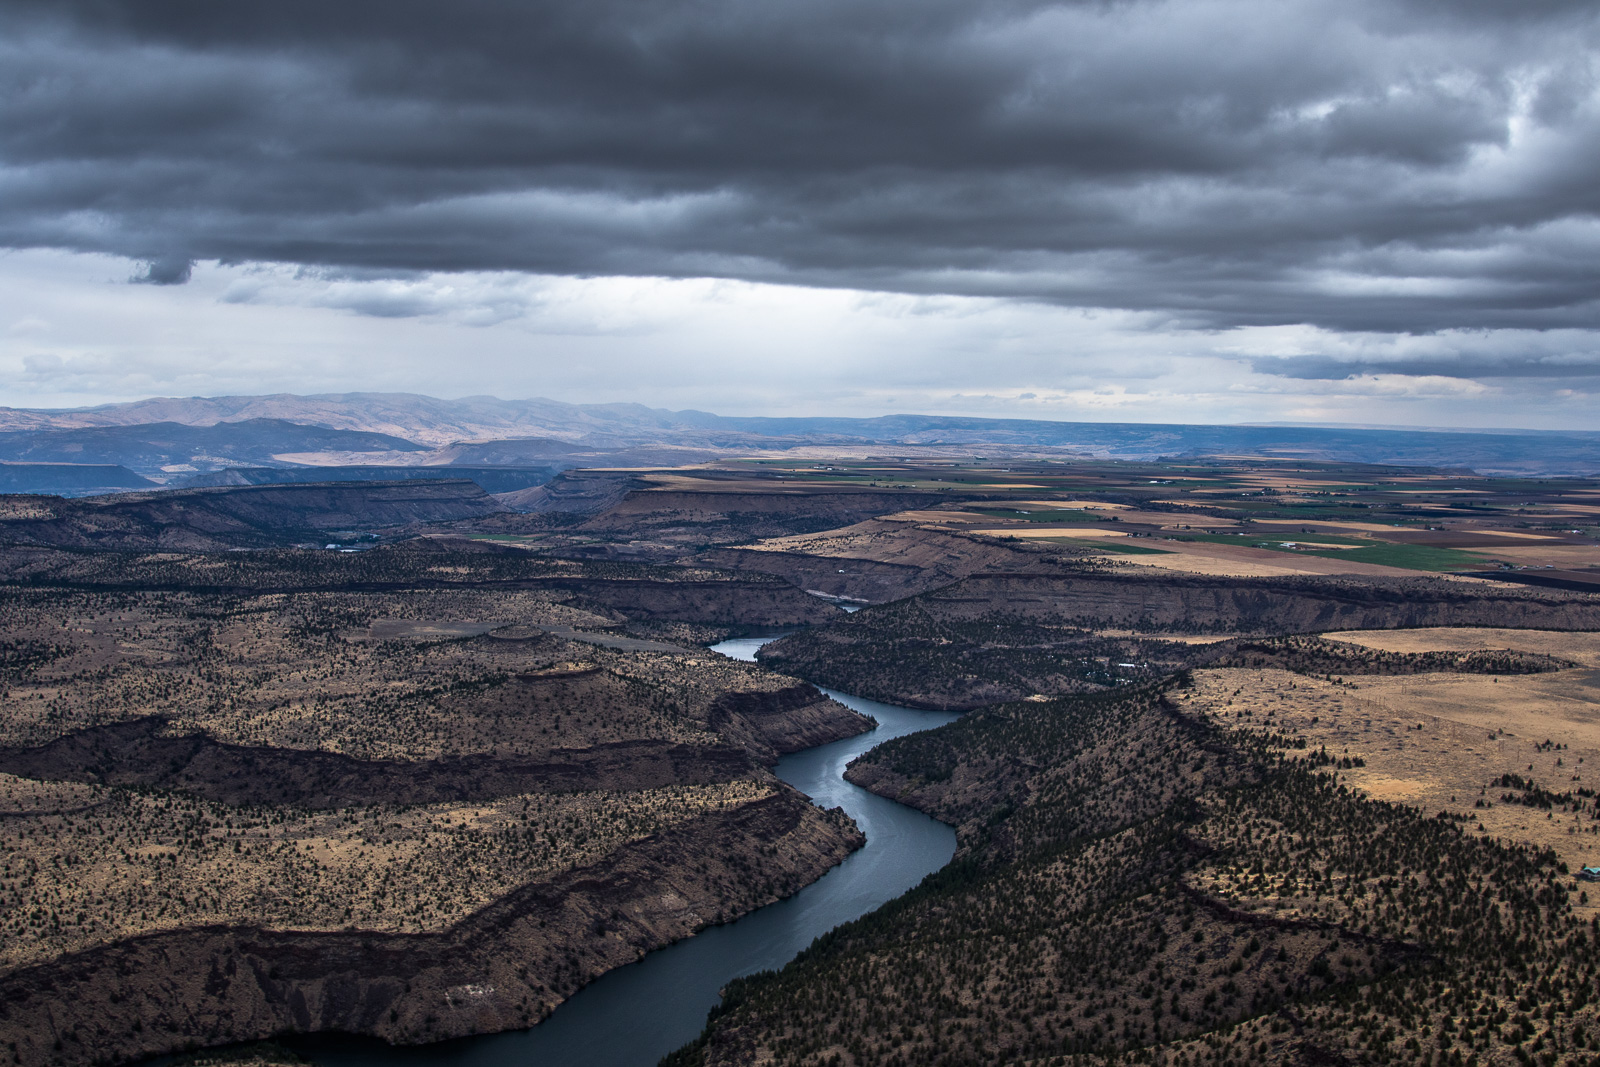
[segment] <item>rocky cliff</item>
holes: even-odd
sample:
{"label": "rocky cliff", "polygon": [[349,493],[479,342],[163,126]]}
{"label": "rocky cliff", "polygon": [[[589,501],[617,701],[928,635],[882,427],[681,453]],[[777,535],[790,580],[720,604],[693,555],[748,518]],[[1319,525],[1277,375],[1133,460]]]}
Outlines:
{"label": "rocky cliff", "polygon": [[21,1064],[83,1064],[123,1061],[197,1044],[219,1045],[284,1033],[334,1031],[375,1036],[396,1043],[419,1043],[530,1026],[597,975],[714,923],[726,921],[799,890],[865,842],[842,812],[818,810],[793,789],[782,787],[762,800],[700,818],[617,851],[599,863],[522,887],[447,930],[417,935],[349,931],[322,933],[219,927],[179,930],[120,942],[0,976],[0,1026]]}

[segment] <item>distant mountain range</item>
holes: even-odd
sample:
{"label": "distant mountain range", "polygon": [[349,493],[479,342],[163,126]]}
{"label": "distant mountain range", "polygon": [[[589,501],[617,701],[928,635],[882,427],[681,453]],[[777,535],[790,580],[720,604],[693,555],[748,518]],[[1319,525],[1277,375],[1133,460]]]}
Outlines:
{"label": "distant mountain range", "polygon": [[388,434],[295,423],[279,419],[256,418],[217,424],[166,422],[5,431],[7,420],[0,416],[0,460],[19,463],[119,464],[150,478],[243,465],[285,465],[275,459],[276,454],[336,451],[366,452],[387,451],[416,452],[428,451],[423,445]]}
{"label": "distant mountain range", "polygon": [[151,399],[78,410],[0,409],[0,461],[117,465],[141,477],[172,484],[228,468],[472,466],[566,469],[577,467],[684,464],[734,453],[779,450],[806,445],[956,446],[981,451],[1063,453],[1132,459],[1222,456],[1443,467],[1497,475],[1600,476],[1600,432],[1468,431],[1094,423],[908,415],[868,418],[802,417],[732,417],[691,410],[671,411],[634,404],[577,405],[541,398],[508,401],[486,396],[447,400],[413,394],[351,393]]}

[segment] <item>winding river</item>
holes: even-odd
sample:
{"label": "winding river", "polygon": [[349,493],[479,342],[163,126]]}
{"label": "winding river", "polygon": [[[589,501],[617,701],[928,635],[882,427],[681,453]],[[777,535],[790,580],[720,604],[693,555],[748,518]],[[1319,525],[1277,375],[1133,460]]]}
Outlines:
{"label": "winding river", "polygon": [[[824,807],[842,806],[866,834],[867,844],[820,879],[793,896],[659,950],[604,975],[583,988],[536,1028],[412,1048],[394,1048],[370,1039],[315,1037],[292,1041],[293,1047],[328,1067],[644,1067],[698,1036],[721,988],[732,978],[784,965],[820,935],[902,894],[949,861],[955,850],[954,830],[914,810],[845,782],[841,776],[848,762],[880,742],[953,721],[955,714],[912,710],[823,690],[838,701],[879,721],[870,733],[790,754],[777,763],[776,774]],[[711,650],[749,662],[767,637],[724,641]]]}

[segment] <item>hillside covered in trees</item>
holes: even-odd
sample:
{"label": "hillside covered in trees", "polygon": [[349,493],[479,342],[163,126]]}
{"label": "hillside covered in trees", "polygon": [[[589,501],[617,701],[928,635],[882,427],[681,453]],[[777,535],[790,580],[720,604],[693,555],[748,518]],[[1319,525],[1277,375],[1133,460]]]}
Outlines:
{"label": "hillside covered in trees", "polygon": [[735,982],[701,1040],[673,1056],[671,1064],[960,1065],[1002,1062],[1211,1064],[1370,1063],[1509,1064],[1600,1061],[1600,1015],[1594,1002],[1599,928],[1585,892],[1549,854],[1476,836],[1459,823],[1357,795],[1284,734],[1218,725],[1180,709],[1182,678],[1155,686],[987,708],[945,728],[887,743],[851,765],[850,778],[958,826],[960,857],[904,898],[823,938],[786,969]]}

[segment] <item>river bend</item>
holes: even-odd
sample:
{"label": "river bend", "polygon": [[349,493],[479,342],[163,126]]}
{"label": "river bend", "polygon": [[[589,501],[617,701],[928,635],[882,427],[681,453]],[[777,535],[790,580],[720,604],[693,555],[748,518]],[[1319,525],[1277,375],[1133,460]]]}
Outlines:
{"label": "river bend", "polygon": [[[843,807],[866,835],[867,844],[796,895],[646,955],[641,961],[610,971],[575,993],[537,1027],[417,1047],[391,1047],[371,1039],[314,1036],[287,1042],[326,1067],[651,1067],[663,1056],[698,1036],[724,985],[733,978],[784,965],[820,935],[899,896],[951,860],[956,846],[954,830],[919,812],[848,783],[841,777],[848,762],[881,742],[953,721],[957,714],[912,710],[825,690],[833,698],[879,722],[871,732],[782,757],[774,771],[822,807]],[[729,639],[711,650],[748,662],[769,638]]]}

